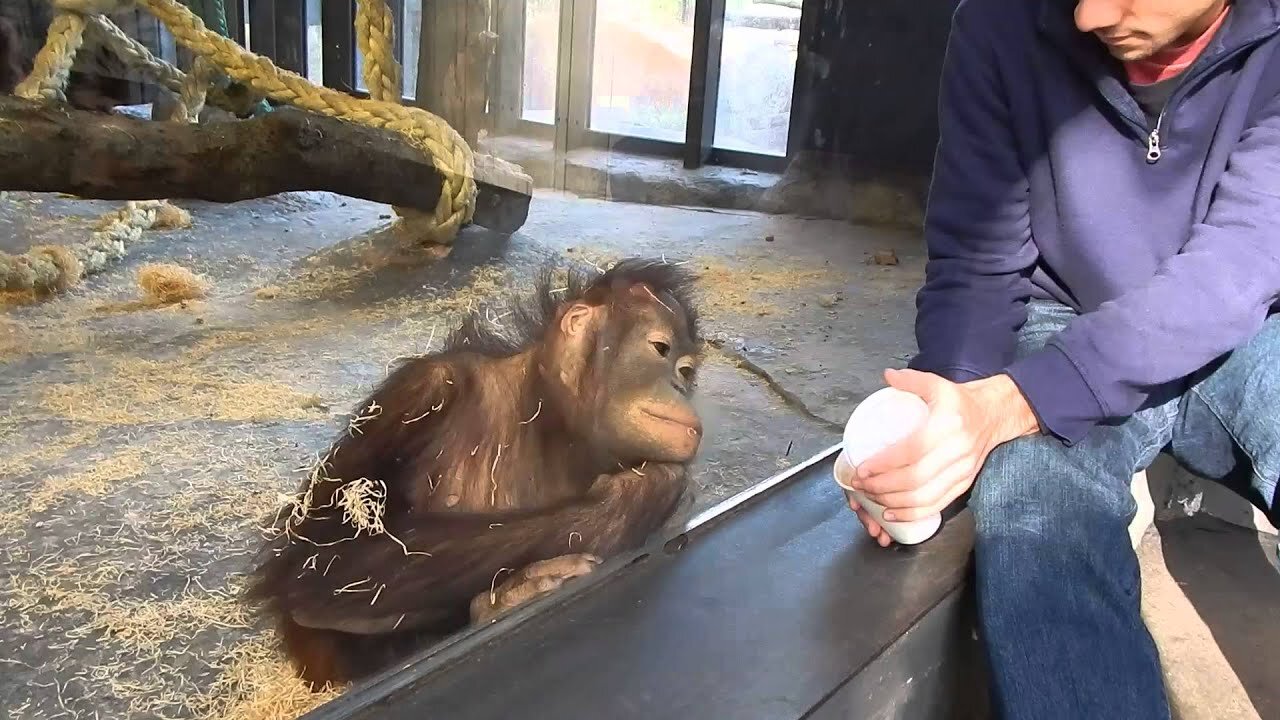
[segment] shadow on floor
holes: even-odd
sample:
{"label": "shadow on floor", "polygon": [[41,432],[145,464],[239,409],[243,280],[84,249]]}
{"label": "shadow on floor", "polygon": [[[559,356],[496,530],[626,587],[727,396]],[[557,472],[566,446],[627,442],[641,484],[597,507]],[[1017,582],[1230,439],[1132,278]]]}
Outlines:
{"label": "shadow on floor", "polygon": [[1158,523],[1164,558],[1168,570],[1212,634],[1262,720],[1280,718],[1280,688],[1275,681],[1280,675],[1280,655],[1274,651],[1280,644],[1280,574],[1276,566],[1276,538],[1202,514]]}

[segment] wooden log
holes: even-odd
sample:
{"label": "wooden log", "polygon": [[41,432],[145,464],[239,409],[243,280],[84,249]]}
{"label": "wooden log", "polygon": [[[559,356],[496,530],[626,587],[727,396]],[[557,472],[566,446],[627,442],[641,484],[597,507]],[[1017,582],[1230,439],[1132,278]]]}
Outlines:
{"label": "wooden log", "polygon": [[[0,190],[63,192],[86,198],[113,200],[183,198],[228,203],[291,191],[322,191],[426,211],[434,210],[443,184],[440,175],[427,158],[392,133],[286,107],[256,119],[194,125],[80,111],[64,105],[48,105],[0,95]],[[487,176],[478,171],[479,196],[473,223],[499,232],[512,233],[526,220],[531,190],[519,168],[491,166],[477,159]]]}
{"label": "wooden log", "polygon": [[473,222],[494,231],[510,234],[515,232],[526,222],[533,191],[533,179],[518,166],[495,156],[475,154],[475,171],[478,190]]}

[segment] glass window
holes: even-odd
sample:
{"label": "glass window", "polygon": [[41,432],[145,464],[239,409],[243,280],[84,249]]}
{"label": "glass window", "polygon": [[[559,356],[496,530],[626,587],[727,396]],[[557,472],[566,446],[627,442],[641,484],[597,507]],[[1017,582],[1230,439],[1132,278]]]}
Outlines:
{"label": "glass window", "polygon": [[692,21],[694,0],[597,0],[591,76],[590,128],[595,131],[681,142],[685,136],[692,48]]}
{"label": "glass window", "polygon": [[787,140],[799,35],[800,10],[798,1],[791,7],[781,3],[765,3],[752,0],[727,0],[724,28],[714,144],[723,149],[781,156],[786,154]]}
{"label": "glass window", "polygon": [[403,81],[402,94],[410,98],[416,97],[416,92],[422,20],[422,0],[404,0],[403,47]]}

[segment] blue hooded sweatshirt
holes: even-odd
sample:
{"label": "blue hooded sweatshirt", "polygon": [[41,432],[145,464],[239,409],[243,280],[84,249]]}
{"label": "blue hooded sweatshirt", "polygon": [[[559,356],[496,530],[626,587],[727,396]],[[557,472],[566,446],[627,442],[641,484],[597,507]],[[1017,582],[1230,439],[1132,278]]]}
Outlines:
{"label": "blue hooded sweatshirt", "polygon": [[[1123,70],[1095,37],[1074,28],[1074,0],[961,0],[954,14],[940,89],[940,137],[926,218],[927,263],[925,283],[917,297],[917,355],[909,365],[961,382],[1005,372],[1017,383],[1046,432],[1072,444],[1096,425],[1183,392],[1190,376],[1256,335],[1280,297],[1280,219],[1280,0],[1235,0],[1222,26],[1173,91],[1156,121],[1150,121],[1129,91]],[[1040,352],[1015,360],[1015,341],[1030,298],[1056,299],[1081,313]]]}

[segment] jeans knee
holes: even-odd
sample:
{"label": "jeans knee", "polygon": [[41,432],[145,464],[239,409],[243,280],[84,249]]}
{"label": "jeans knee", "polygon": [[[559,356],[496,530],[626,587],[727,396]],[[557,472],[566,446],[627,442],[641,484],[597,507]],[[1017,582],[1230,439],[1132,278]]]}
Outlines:
{"label": "jeans knee", "polygon": [[979,542],[1010,538],[1033,546],[1040,541],[1063,544],[1073,536],[1118,528],[1124,532],[1137,511],[1137,504],[1131,492],[1130,464],[1104,453],[1094,453],[1083,447],[1067,447],[1055,439],[1043,436],[1031,436],[1006,443],[992,452],[977,479],[969,503],[975,517]]}
{"label": "jeans knee", "polygon": [[1275,504],[1277,480],[1280,476],[1280,415],[1276,411],[1280,401],[1280,315],[1268,320],[1261,331],[1248,343],[1230,354],[1196,383],[1184,397],[1178,436],[1175,442],[1175,452],[1183,462],[1199,473],[1211,477],[1221,477],[1236,465],[1235,448],[1240,449],[1248,459],[1255,474],[1253,488],[1267,504]]}

